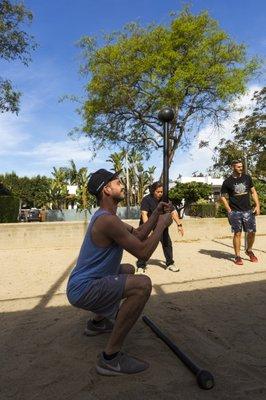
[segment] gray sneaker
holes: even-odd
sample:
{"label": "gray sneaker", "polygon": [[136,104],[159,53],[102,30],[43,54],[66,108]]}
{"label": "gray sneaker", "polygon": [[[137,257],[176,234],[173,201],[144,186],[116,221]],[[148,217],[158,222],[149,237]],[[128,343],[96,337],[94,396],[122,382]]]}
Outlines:
{"label": "gray sneaker", "polygon": [[105,318],[99,322],[96,326],[96,324],[94,324],[93,320],[89,320],[87,321],[87,325],[85,329],[84,334],[87,336],[95,336],[99,334],[112,332],[114,324],[109,320],[106,318]]}
{"label": "gray sneaker", "polygon": [[166,269],[171,271],[174,272],[179,272],[180,271],[179,267],[178,267],[174,264],[170,264],[172,265],[168,265]]}
{"label": "gray sneaker", "polygon": [[107,376],[112,376],[128,374],[133,374],[138,373],[144,371],[149,368],[149,364],[134,357],[128,355],[120,351],[115,358],[111,360],[105,360],[102,352],[98,356],[98,360],[96,365],[96,369],[99,374]]}

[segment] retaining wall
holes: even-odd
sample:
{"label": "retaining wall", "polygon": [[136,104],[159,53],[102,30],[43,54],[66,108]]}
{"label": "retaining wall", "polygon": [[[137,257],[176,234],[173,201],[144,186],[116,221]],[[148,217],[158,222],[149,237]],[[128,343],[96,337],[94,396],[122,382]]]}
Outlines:
{"label": "retaining wall", "polygon": [[[53,248],[80,247],[82,241],[86,230],[86,223],[78,221],[71,222],[16,223],[0,224],[0,249],[27,248]],[[178,241],[185,241],[207,239],[211,240],[217,238],[231,236],[230,228],[226,218],[191,218],[183,220],[185,234],[182,239],[178,234],[175,222],[170,226],[170,233],[173,240]],[[257,219],[257,229],[259,235],[266,235],[266,216],[259,216]],[[125,221],[135,227],[138,227],[138,220],[127,220]]]}

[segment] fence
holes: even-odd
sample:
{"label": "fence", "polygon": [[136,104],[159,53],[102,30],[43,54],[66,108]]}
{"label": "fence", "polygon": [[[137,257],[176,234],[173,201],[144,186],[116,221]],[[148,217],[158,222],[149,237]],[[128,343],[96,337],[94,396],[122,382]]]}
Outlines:
{"label": "fence", "polygon": [[[85,221],[90,220],[91,216],[95,213],[98,208],[92,208],[86,212],[84,211],[79,211],[72,209],[68,209],[60,211],[61,210],[45,210],[45,222],[66,221]],[[129,216],[127,217],[127,207],[118,207],[117,211],[117,215],[122,219],[139,219],[140,213],[140,206],[133,206],[135,207],[130,207],[129,212]]]}

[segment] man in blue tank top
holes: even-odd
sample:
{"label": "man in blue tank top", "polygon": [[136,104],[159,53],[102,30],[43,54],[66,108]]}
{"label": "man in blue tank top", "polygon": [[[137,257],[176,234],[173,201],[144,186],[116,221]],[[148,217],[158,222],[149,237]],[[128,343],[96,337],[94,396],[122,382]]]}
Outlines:
{"label": "man in blue tank top", "polygon": [[[135,269],[133,265],[127,264],[121,264],[122,255],[124,249],[136,257],[144,260],[148,260],[156,248],[166,227],[170,225],[172,221],[171,213],[172,209],[171,204],[159,203],[157,207],[146,223],[136,229],[120,220],[116,214],[118,203],[124,199],[124,188],[119,178],[119,173],[114,173],[101,169],[91,175],[88,184],[88,191],[95,196],[100,207],[92,217],[81,248],[77,263],[70,276],[67,287],[67,295],[70,302],[74,306],[88,310],[94,313],[94,318],[88,321],[85,334],[89,336],[110,332],[111,334],[104,351],[99,354],[96,366],[97,372],[103,375],[114,375],[131,374],[141,372],[148,368],[148,363],[122,352],[121,348],[127,335],[137,320],[150,296],[152,286],[150,278],[145,275],[134,275]],[[120,305],[122,298],[124,302]]]}

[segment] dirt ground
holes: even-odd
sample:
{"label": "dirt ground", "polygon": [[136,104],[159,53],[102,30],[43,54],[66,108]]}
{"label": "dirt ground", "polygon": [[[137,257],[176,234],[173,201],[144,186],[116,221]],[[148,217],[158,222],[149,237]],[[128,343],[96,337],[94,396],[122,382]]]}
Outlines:
{"label": "dirt ground", "polygon": [[[176,262],[181,268],[179,274],[164,270],[162,249],[160,245],[150,260],[147,272],[153,282],[153,292],[144,312],[184,351],[200,366],[211,371],[215,377],[215,387],[207,392],[198,387],[194,376],[140,319],[126,340],[124,350],[150,362],[150,370],[133,376],[108,378],[97,375],[95,368],[95,358],[103,348],[107,339],[106,335],[90,338],[83,336],[83,330],[88,314],[69,305],[65,295],[66,280],[75,262],[79,248],[63,248],[16,250],[0,250],[0,274],[1,278],[0,295],[1,326],[0,337],[0,398],[16,400],[106,400],[143,400],[167,399],[197,400],[206,399],[227,400],[266,399],[266,245],[266,236],[259,236],[254,247],[259,260],[257,264],[250,263],[243,252],[244,266],[233,265],[231,239],[219,239],[211,241],[197,241],[185,243],[173,243]],[[123,261],[134,263],[136,259],[125,253]]]}

